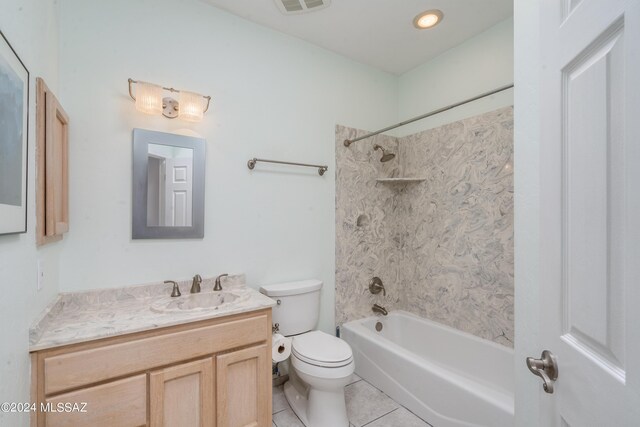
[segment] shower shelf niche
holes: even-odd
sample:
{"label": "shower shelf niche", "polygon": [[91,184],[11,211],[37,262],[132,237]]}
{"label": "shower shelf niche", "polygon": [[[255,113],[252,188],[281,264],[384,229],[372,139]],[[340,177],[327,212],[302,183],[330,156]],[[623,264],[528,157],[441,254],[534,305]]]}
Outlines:
{"label": "shower shelf niche", "polygon": [[425,181],[427,179],[424,177],[401,177],[397,178],[377,178],[376,181],[381,183],[396,184],[404,184],[417,183]]}

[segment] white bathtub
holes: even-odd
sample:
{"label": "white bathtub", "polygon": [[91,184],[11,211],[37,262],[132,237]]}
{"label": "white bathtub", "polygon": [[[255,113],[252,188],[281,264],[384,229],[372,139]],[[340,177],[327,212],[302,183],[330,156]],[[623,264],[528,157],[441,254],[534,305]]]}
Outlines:
{"label": "white bathtub", "polygon": [[[514,422],[514,355],[511,349],[457,330],[402,311],[395,311],[384,317],[373,317],[346,323],[341,327],[341,335],[352,347],[356,365],[356,373],[435,427],[481,426],[490,427],[512,426]],[[384,328],[378,333],[374,327],[379,320]]]}

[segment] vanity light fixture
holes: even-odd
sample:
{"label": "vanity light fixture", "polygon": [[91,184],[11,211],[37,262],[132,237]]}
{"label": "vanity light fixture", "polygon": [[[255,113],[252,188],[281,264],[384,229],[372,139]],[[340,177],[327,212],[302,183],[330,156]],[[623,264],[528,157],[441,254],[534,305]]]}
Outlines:
{"label": "vanity light fixture", "polygon": [[427,29],[435,27],[436,25],[440,23],[444,16],[443,12],[437,9],[433,9],[421,13],[416,16],[413,21],[413,25],[418,29]]}
{"label": "vanity light fixture", "polygon": [[[178,90],[173,88],[164,87],[150,83],[141,81],[137,81],[130,78],[128,80],[130,97],[135,101],[136,109],[147,114],[161,114],[168,118],[174,118],[178,117],[187,121],[196,122],[202,120],[204,114],[209,108],[211,97],[192,92]],[[163,97],[163,91],[166,91],[179,94],[179,101],[169,96]],[[132,85],[136,84],[135,97],[134,95]]]}

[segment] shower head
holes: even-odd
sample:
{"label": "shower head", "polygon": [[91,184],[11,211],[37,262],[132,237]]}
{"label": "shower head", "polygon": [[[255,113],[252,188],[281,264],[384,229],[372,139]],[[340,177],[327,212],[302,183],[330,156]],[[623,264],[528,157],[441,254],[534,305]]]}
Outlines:
{"label": "shower head", "polygon": [[382,151],[382,157],[380,158],[380,162],[387,162],[395,158],[395,154],[394,153],[386,152],[386,150],[381,146],[377,144],[374,146],[374,150],[378,150]]}

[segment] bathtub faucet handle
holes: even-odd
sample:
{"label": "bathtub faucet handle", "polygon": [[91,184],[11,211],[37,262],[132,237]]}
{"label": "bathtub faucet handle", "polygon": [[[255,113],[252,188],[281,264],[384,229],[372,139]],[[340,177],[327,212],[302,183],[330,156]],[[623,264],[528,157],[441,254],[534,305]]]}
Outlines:
{"label": "bathtub faucet handle", "polygon": [[386,296],[386,290],[381,279],[378,277],[374,277],[370,280],[369,285],[369,291],[373,294],[379,294],[381,290],[383,292],[383,296]]}

